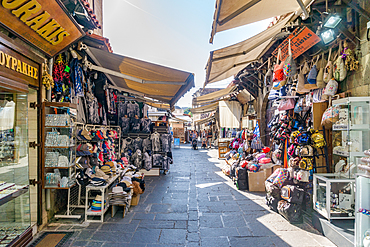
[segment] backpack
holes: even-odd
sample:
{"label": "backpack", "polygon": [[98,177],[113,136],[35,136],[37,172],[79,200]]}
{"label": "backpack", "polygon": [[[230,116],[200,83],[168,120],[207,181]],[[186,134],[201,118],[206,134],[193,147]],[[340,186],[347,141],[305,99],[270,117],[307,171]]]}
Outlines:
{"label": "backpack", "polygon": [[303,200],[304,196],[304,190],[302,189],[297,186],[291,185],[286,185],[281,188],[281,198],[291,203],[301,204]]}
{"label": "backpack", "polygon": [[276,198],[280,198],[280,189],[275,185],[271,182],[267,181],[265,181],[265,189],[267,194],[272,196]]}
{"label": "backpack", "polygon": [[271,210],[277,212],[278,212],[278,208],[277,210],[279,199],[280,201],[280,196],[277,198],[274,197],[268,194],[266,194],[265,200],[266,204],[270,209]]}
{"label": "backpack", "polygon": [[302,212],[302,208],[300,204],[296,204],[290,203],[284,200],[279,200],[277,208],[279,213],[291,223],[300,223],[303,221]]}

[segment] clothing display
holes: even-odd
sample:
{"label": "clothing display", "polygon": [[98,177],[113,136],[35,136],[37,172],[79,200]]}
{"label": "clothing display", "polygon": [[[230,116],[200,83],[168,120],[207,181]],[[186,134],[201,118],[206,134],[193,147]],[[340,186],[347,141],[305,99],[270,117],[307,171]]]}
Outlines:
{"label": "clothing display", "polygon": [[149,137],[147,138],[145,138],[142,143],[143,151],[144,152],[151,151],[152,149],[152,142]]}
{"label": "clothing display", "polygon": [[162,134],[160,138],[162,143],[162,151],[165,152],[169,152],[171,151],[172,135],[170,134]]}
{"label": "clothing display", "polygon": [[133,144],[134,142],[134,150],[139,150],[137,149],[141,150],[143,149],[142,145],[143,141],[140,137],[136,137],[138,138],[134,139]]}
{"label": "clothing display", "polygon": [[135,118],[130,118],[130,131],[134,133],[140,132],[140,119],[133,117]]}
{"label": "clothing display", "polygon": [[154,166],[158,166],[162,167],[163,162],[163,158],[165,158],[160,154],[155,154],[151,155],[153,156],[153,164]]}
{"label": "clothing display", "polygon": [[152,164],[153,162],[151,154],[150,156],[149,153],[145,152],[144,152],[144,169],[146,169],[148,171],[152,169]]}
{"label": "clothing display", "polygon": [[150,129],[152,123],[150,119],[146,118],[142,118],[140,121],[142,122],[140,122],[141,126],[141,131],[144,133],[150,133],[151,129],[151,127]]}
{"label": "clothing display", "polygon": [[171,158],[167,156],[165,156],[164,158],[163,156],[162,169],[166,171],[170,169],[170,165],[172,162],[172,158]]}
{"label": "clothing display", "polygon": [[136,102],[132,101],[129,103],[127,103],[127,113],[128,117],[133,118],[136,116],[140,116],[139,111],[139,106]]}
{"label": "clothing display", "polygon": [[161,151],[161,141],[160,143],[161,135],[158,133],[156,132],[151,135],[152,145],[152,151],[156,152]]}
{"label": "clothing display", "polygon": [[130,130],[130,119],[126,117],[121,117],[120,120],[120,125],[122,133],[128,133]]}

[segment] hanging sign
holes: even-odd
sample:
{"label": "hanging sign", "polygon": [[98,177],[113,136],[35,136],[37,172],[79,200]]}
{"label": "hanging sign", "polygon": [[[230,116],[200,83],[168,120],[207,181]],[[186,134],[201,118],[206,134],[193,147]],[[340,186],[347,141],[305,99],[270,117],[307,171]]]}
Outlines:
{"label": "hanging sign", "polygon": [[293,59],[297,58],[299,56],[316,44],[321,41],[320,37],[318,36],[308,28],[306,27],[302,27],[304,28],[299,28],[295,29],[293,33],[289,35],[289,37],[284,40],[273,52],[272,55],[276,57],[278,52],[279,47],[281,50],[281,60],[283,61],[287,58],[288,54],[288,47],[289,39],[291,39],[291,47]]}
{"label": "hanging sign", "polygon": [[39,83],[40,65],[20,54],[0,44],[0,76],[15,80],[28,85],[29,84],[38,87]]}
{"label": "hanging sign", "polygon": [[82,37],[84,33],[67,11],[62,3],[57,0],[2,0],[0,3],[0,23],[13,31],[22,38],[29,42],[47,54],[53,56],[76,40]]}

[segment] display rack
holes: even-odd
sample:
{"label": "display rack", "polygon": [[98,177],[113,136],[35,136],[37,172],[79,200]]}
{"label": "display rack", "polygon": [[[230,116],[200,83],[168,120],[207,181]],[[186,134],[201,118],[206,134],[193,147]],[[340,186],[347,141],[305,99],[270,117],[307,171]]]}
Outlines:
{"label": "display rack", "polygon": [[[76,184],[75,179],[76,170],[75,161],[76,148],[75,133],[75,122],[77,105],[69,103],[51,102],[43,102],[42,107],[42,139],[43,137],[42,146],[42,185],[44,189],[70,189]],[[67,181],[62,181],[66,184],[61,184],[61,178],[66,178]]]}
{"label": "display rack", "polygon": [[[85,221],[88,222],[103,222],[104,220],[104,215],[108,209],[110,205],[109,204],[108,195],[109,191],[113,185],[113,183],[121,176],[119,175],[114,175],[114,176],[110,178],[105,186],[94,186],[90,185],[86,186],[85,205]],[[94,191],[96,191],[101,193],[102,203],[104,206],[104,201],[106,202],[106,206],[99,212],[93,212],[89,206],[89,194]],[[100,218],[99,220],[91,219],[91,217],[95,217],[95,216]]]}
{"label": "display rack", "polygon": [[357,166],[359,163],[359,157],[363,156],[363,151],[370,148],[370,130],[368,122],[370,118],[370,97],[348,97],[332,101],[332,105],[338,108],[338,116],[334,116],[332,117],[338,121],[333,122],[333,134],[332,132],[333,140],[333,165],[336,173],[343,177],[350,178],[355,178],[355,174],[357,171]]}

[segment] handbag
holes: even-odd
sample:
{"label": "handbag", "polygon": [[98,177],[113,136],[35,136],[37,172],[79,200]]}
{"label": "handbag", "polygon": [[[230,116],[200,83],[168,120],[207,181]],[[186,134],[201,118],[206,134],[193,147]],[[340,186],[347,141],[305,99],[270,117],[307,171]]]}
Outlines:
{"label": "handbag", "polygon": [[273,70],[270,63],[270,58],[268,58],[268,64],[267,69],[268,67],[267,73],[265,75],[264,79],[264,83],[266,87],[271,85],[273,80]]}
{"label": "handbag", "polygon": [[275,178],[272,183],[280,188],[282,187],[284,183],[288,178],[288,174],[289,174],[287,170],[288,169],[281,168],[280,167],[279,172]]}
{"label": "handbag", "polygon": [[297,89],[297,93],[302,94],[310,92],[310,89],[306,89],[305,87],[306,81],[306,75],[309,71],[309,69],[307,61],[306,61],[303,66],[303,67],[298,75]]}
{"label": "handbag", "polygon": [[312,159],[310,158],[302,158],[300,162],[299,163],[299,168],[305,170],[312,170],[313,168]]}
{"label": "handbag", "polygon": [[310,70],[307,76],[307,81],[305,81],[305,88],[308,89],[315,89],[317,88],[316,84],[317,70],[317,62],[319,57],[318,57],[315,63]]}
{"label": "handbag", "polygon": [[277,59],[277,63],[274,67],[273,76],[273,82],[276,82],[273,88],[277,90],[278,89],[279,89],[286,84],[286,78],[283,71],[284,61],[280,61],[282,62],[279,64],[279,60],[281,57],[281,49],[278,50]]}
{"label": "handbag", "polygon": [[291,223],[299,223],[303,221],[302,212],[302,208],[301,204],[298,204],[290,203],[284,200],[280,200],[278,203],[278,207],[277,208],[279,213]]}
{"label": "handbag", "polygon": [[288,110],[294,109],[295,105],[295,100],[293,98],[290,98],[286,99],[282,99],[279,104],[278,109],[279,111]]}
{"label": "handbag", "polygon": [[340,82],[344,80],[346,78],[347,74],[347,70],[343,59],[341,54],[342,50],[342,42],[339,43],[338,53],[338,57],[334,63],[333,66],[333,72],[335,80]]}
{"label": "handbag", "polygon": [[331,128],[333,123],[337,121],[339,117],[339,111],[340,107],[338,106],[329,106],[325,111],[323,114],[321,122],[321,125],[325,127],[326,129],[330,129]]}
{"label": "handbag", "polygon": [[329,80],[329,81],[326,86],[323,94],[329,96],[334,96],[336,94],[338,87],[338,82],[333,79]]}
{"label": "handbag", "polygon": [[290,185],[286,185],[281,188],[281,198],[291,203],[300,204],[302,203],[304,195],[304,190],[298,187],[299,186]]}
{"label": "handbag", "polygon": [[324,61],[324,53],[322,53],[321,65],[318,71],[318,73],[316,79],[316,84],[318,88],[324,88],[326,84],[323,79],[324,71],[324,67],[323,69],[324,63],[323,65]]}
{"label": "handbag", "polygon": [[266,180],[265,183],[265,189],[267,194],[272,196],[276,198],[280,198],[280,189],[275,185],[273,183]]}
{"label": "handbag", "polygon": [[324,88],[318,88],[320,89],[315,89],[313,92],[313,103],[315,103],[324,102],[326,100],[323,100],[323,99],[322,95],[323,97]]}
{"label": "handbag", "polygon": [[268,98],[268,100],[272,100],[271,101],[279,99],[279,90],[274,90],[276,89],[271,88]]}
{"label": "handbag", "polygon": [[333,65],[331,59],[330,61],[332,48],[330,48],[329,52],[328,61],[324,69],[323,79],[324,83],[328,83],[331,78],[332,80],[333,74]]}
{"label": "handbag", "polygon": [[296,74],[297,72],[297,70],[296,65],[292,56],[291,45],[291,41],[289,38],[288,50],[289,54],[287,59],[285,60],[283,68],[283,71],[286,77],[290,77]]}

